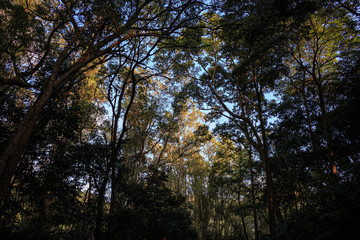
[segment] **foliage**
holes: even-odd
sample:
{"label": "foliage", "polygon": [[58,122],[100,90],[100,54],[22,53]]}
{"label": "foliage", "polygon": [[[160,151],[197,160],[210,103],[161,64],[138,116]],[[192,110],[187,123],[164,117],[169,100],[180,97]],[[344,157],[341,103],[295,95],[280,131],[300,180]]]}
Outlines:
{"label": "foliage", "polygon": [[338,0],[289,0],[215,1],[178,0],[166,1],[151,0],[101,1],[37,1],[0,1],[0,236],[5,239],[214,239],[226,240],[237,239],[251,240],[270,239],[357,239],[360,209],[360,153],[359,102],[360,90],[359,31],[360,17],[358,1]]}

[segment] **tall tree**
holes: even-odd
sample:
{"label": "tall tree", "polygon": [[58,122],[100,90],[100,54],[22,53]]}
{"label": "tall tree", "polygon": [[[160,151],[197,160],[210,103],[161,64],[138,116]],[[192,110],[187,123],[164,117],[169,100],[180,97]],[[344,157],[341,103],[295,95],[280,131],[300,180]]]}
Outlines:
{"label": "tall tree", "polygon": [[[274,43],[283,36],[276,33],[272,27],[276,26],[277,22],[264,25],[253,18],[269,18],[265,7],[257,3],[244,4],[240,2],[237,10],[234,5],[230,5],[236,10],[229,10],[227,20],[224,20],[224,26],[220,25],[219,18],[213,14],[208,15],[209,27],[208,36],[203,54],[194,58],[205,73],[201,78],[196,80],[198,84],[205,86],[208,92],[203,91],[207,96],[203,98],[212,109],[211,115],[217,118],[225,117],[231,120],[258,152],[259,156],[263,163],[266,174],[269,210],[269,224],[272,235],[275,231],[275,214],[279,222],[283,221],[277,201],[270,168],[269,155],[268,128],[267,99],[265,99],[265,93],[269,92],[282,67],[279,58],[277,47]],[[240,19],[233,18],[234,14],[240,14]]]}
{"label": "tall tree", "polygon": [[[197,1],[171,1],[167,2],[149,1],[127,1],[123,2],[107,1],[79,1],[73,2],[65,1],[47,3],[27,2],[3,4],[1,13],[8,22],[18,18],[16,12],[22,13],[22,17],[27,23],[32,19],[32,23],[21,26],[17,25],[18,32],[37,32],[30,29],[38,29],[42,37],[29,38],[25,39],[27,44],[22,41],[16,41],[18,35],[11,32],[1,31],[7,38],[2,38],[3,58],[1,84],[24,85],[33,87],[36,93],[36,98],[29,107],[1,155],[0,168],[0,200],[3,201],[5,192],[15,171],[21,156],[29,142],[38,123],[40,117],[58,93],[72,87],[71,82],[79,77],[83,73],[103,63],[116,56],[120,56],[124,58],[132,58],[125,49],[134,38],[142,39],[149,37],[155,39],[149,50],[154,49],[163,38],[172,36],[176,38],[179,34],[178,30],[191,24],[198,14]],[[22,49],[23,55],[19,54],[17,44]],[[53,14],[48,16],[49,11]],[[133,59],[137,61],[142,59]]]}
{"label": "tall tree", "polygon": [[[290,83],[289,88],[300,92],[306,117],[307,129],[311,138],[312,146],[314,150],[326,149],[327,168],[330,173],[336,176],[337,174],[336,161],[335,163],[336,155],[334,151],[334,146],[331,122],[329,116],[331,97],[333,90],[334,83],[338,81],[338,73],[336,69],[336,64],[341,58],[342,54],[352,48],[356,34],[354,30],[346,24],[351,20],[341,10],[334,10],[330,7],[319,11],[308,19],[298,32],[294,34],[294,42],[290,43],[289,49],[291,54],[290,73],[288,76]],[[314,129],[317,126],[324,134],[324,146],[318,135],[315,138]],[[316,121],[316,126],[313,125]]]}

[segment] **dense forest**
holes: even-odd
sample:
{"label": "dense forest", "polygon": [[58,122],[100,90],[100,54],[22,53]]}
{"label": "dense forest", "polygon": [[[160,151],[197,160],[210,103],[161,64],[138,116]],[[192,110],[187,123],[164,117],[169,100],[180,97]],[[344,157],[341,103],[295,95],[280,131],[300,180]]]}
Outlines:
{"label": "dense forest", "polygon": [[360,2],[351,0],[112,0],[0,0],[0,239],[104,239],[155,240],[186,239],[213,240],[311,240],[360,239]]}

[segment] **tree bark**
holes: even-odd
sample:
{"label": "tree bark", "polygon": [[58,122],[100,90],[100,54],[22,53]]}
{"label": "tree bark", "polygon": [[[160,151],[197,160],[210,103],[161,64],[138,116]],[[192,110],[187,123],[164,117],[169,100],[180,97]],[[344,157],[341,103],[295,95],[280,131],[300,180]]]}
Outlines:
{"label": "tree bark", "polygon": [[110,168],[110,164],[108,164],[106,170],[103,182],[102,183],[99,190],[98,189],[97,204],[97,208],[95,222],[95,239],[102,239],[102,233],[103,219],[103,215],[105,199],[106,186],[107,186],[109,180]]}
{"label": "tree bark", "polygon": [[54,93],[55,87],[56,86],[50,85],[41,96],[37,102],[30,108],[24,117],[18,129],[15,134],[11,139],[9,143],[1,156],[0,163],[0,203],[2,204],[4,200],[5,194],[10,185],[11,180],[15,173],[16,168],[25,149],[33,134],[33,130],[34,130],[37,123],[40,119],[41,114],[48,101]]}
{"label": "tree bark", "polygon": [[244,217],[243,209],[242,208],[240,196],[241,196],[240,194],[240,190],[239,188],[238,199],[238,203],[240,211],[241,218],[242,222],[243,229],[246,240],[250,240],[249,239],[246,229],[246,225]]}
{"label": "tree bark", "polygon": [[257,100],[258,116],[260,124],[262,139],[262,144],[259,145],[260,156],[263,162],[265,168],[266,178],[266,182],[268,194],[269,214],[269,222],[270,234],[272,237],[275,233],[276,226],[275,217],[276,217],[279,223],[283,223],[283,219],[280,210],[273,184],[273,180],[271,174],[271,168],[269,160],[269,150],[266,130],[265,127],[266,123],[263,115],[262,100],[263,93],[262,91],[262,87],[258,80],[256,76],[254,76],[254,84],[256,95]]}
{"label": "tree bark", "polygon": [[250,145],[248,150],[249,162],[250,174],[251,188],[252,206],[253,210],[253,214],[254,228],[255,240],[259,240],[258,224],[256,208],[256,202],[255,191],[254,178],[253,163],[252,156],[251,145]]}

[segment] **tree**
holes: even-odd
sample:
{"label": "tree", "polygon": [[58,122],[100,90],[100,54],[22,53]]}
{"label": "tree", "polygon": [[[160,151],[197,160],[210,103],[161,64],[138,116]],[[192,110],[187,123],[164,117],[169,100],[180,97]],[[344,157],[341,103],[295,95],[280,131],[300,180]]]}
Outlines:
{"label": "tree", "polygon": [[[208,19],[210,25],[205,49],[202,55],[194,58],[205,72],[201,78],[195,78],[196,83],[207,88],[207,92],[202,91],[202,100],[205,100],[207,105],[211,107],[212,112],[208,114],[216,118],[225,117],[232,121],[249,142],[258,152],[259,156],[263,163],[266,174],[269,210],[269,223],[271,235],[275,232],[275,215],[279,222],[283,221],[277,201],[272,179],[269,158],[268,125],[267,120],[268,116],[266,112],[267,102],[263,95],[270,91],[273,83],[277,77],[282,66],[279,57],[275,42],[283,36],[271,29],[271,22],[264,27],[259,21],[254,21],[254,17],[260,17],[267,12],[254,2],[254,6],[248,5],[242,7],[240,2],[237,10],[233,4],[232,6],[237,15],[249,8],[250,18],[245,14],[242,18],[234,20],[232,12],[228,12],[228,21],[221,26],[218,17],[214,14],[209,14]],[[244,35],[243,31],[248,31],[249,35]],[[221,49],[226,53],[222,55]],[[256,6],[260,9],[255,10]]]}
{"label": "tree", "polygon": [[[61,2],[52,2],[48,4],[26,3],[21,4],[11,3],[4,7],[1,14],[10,19],[16,11],[20,11],[25,19],[39,19],[29,26],[25,25],[29,29],[40,29],[43,35],[40,42],[37,37],[27,44],[20,44],[20,47],[30,49],[24,56],[14,56],[15,52],[10,52],[11,48],[16,50],[15,44],[19,44],[10,33],[7,44],[7,51],[2,52],[4,56],[3,73],[2,84],[16,84],[14,79],[19,79],[26,84],[30,84],[36,92],[36,98],[29,107],[1,155],[0,176],[1,187],[0,192],[0,200],[3,201],[5,192],[8,188],[16,167],[23,152],[32,137],[41,115],[49,106],[49,102],[56,97],[59,91],[68,91],[72,86],[71,82],[78,79],[85,72],[101,64],[116,56],[120,56],[124,58],[132,58],[125,49],[134,38],[142,39],[149,37],[155,39],[149,50],[155,50],[156,44],[164,38],[172,36],[179,37],[178,30],[189,25],[197,17],[196,1],[158,3],[157,1],[128,1],[121,3],[110,1],[94,2],[90,1],[72,2],[63,1]],[[53,12],[52,16],[48,17],[48,12]],[[41,78],[42,73],[45,73],[45,78]],[[21,27],[19,31],[25,31]]]}
{"label": "tree", "polygon": [[360,140],[359,119],[359,2],[346,0],[290,0],[214,1],[160,1],[156,0],[96,1],[37,1],[17,0],[0,3],[0,168],[0,235],[7,239],[64,239],[247,239],[353,239],[359,225],[360,174],[359,153]]}
{"label": "tree", "polygon": [[[290,82],[289,86],[295,94],[294,90],[301,92],[296,94],[302,97],[305,117],[307,124],[307,130],[309,133],[314,151],[321,151],[322,148],[326,149],[327,168],[330,173],[336,176],[337,172],[336,166],[333,137],[331,122],[329,116],[331,97],[333,90],[334,83],[338,81],[338,73],[336,69],[336,63],[341,59],[341,55],[347,50],[352,48],[356,35],[353,29],[346,24],[350,21],[343,11],[335,11],[330,8],[321,10],[309,18],[307,22],[300,28],[299,32],[294,34],[294,41],[289,44],[289,48],[291,56],[290,71],[288,78]],[[323,131],[324,137],[315,136],[314,131],[315,126]],[[321,143],[323,138],[324,144]]]}

